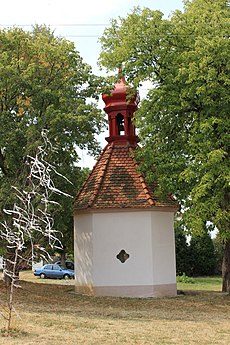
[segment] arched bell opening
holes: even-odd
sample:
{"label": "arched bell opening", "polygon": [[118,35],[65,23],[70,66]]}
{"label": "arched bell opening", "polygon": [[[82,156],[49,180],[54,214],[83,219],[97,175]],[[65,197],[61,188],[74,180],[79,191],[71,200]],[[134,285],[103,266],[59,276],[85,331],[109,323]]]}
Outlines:
{"label": "arched bell opening", "polygon": [[125,135],[124,119],[124,116],[120,113],[118,113],[116,117],[116,123],[117,135]]}
{"label": "arched bell opening", "polygon": [[132,117],[132,115],[129,111],[129,115],[127,119],[127,134],[133,136],[135,135],[135,127],[132,122],[133,115]]}

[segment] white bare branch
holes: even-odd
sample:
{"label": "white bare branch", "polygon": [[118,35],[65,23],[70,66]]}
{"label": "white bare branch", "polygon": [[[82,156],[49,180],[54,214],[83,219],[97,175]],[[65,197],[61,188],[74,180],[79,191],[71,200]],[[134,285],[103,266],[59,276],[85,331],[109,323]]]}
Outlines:
{"label": "white bare branch", "polygon": [[[27,260],[27,262],[33,262],[35,258],[38,254],[42,257],[50,258],[49,252],[44,246],[39,244],[39,239],[46,240],[50,247],[61,249],[62,245],[61,240],[62,234],[57,230],[53,228],[54,224],[51,209],[60,204],[50,198],[55,194],[71,197],[69,195],[59,190],[54,184],[51,175],[55,174],[63,178],[70,183],[62,174],[58,173],[54,166],[44,160],[49,152],[54,150],[48,138],[48,131],[42,130],[43,145],[38,146],[36,157],[27,156],[26,168],[27,166],[29,171],[25,185],[18,187],[12,186],[15,192],[15,201],[12,208],[3,210],[7,217],[5,221],[0,224],[0,238],[6,241],[8,249],[12,250],[13,258],[7,258],[7,268],[4,273],[10,278],[11,282],[10,289],[8,326],[9,328],[13,307],[13,291],[14,287],[18,287],[17,282],[17,260]],[[29,247],[31,251],[31,257],[25,259],[24,254]],[[5,315],[4,310],[0,315]]]}

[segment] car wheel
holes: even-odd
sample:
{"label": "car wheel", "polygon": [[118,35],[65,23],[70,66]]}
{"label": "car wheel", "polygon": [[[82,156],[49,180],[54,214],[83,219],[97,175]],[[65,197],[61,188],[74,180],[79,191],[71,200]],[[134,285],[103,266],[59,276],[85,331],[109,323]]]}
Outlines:
{"label": "car wheel", "polygon": [[43,273],[41,273],[40,276],[41,279],[45,279],[46,277],[47,276]]}
{"label": "car wheel", "polygon": [[66,280],[70,279],[70,276],[67,274],[66,274],[62,277]]}

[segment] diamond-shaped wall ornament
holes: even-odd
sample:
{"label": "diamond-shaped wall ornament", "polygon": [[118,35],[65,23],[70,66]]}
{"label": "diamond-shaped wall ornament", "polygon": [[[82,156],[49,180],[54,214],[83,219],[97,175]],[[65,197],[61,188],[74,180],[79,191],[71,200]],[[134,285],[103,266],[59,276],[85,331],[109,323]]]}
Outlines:
{"label": "diamond-shaped wall ornament", "polygon": [[126,252],[123,248],[116,257],[118,257],[116,258],[122,262],[120,263],[125,263],[125,262],[129,257],[130,255],[127,253]]}

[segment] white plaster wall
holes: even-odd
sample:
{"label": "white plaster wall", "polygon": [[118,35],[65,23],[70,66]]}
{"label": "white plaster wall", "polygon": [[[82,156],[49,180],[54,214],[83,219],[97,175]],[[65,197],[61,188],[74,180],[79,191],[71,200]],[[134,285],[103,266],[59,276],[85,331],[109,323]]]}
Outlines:
{"label": "white plaster wall", "polygon": [[[112,286],[147,285],[151,285],[153,281],[152,252],[151,248],[152,244],[151,233],[151,212],[114,212],[112,213],[98,213],[93,215],[93,241],[94,245],[93,256],[94,267],[93,278],[95,286]],[[123,249],[131,256],[125,263],[121,263],[115,256]]]}
{"label": "white plaster wall", "polygon": [[153,276],[154,284],[169,284],[176,283],[176,273],[175,250],[175,244],[174,227],[173,229],[174,221],[174,214],[171,212],[156,212],[152,212],[151,222],[152,220],[152,242],[153,264]]}
{"label": "white plaster wall", "polygon": [[92,258],[93,260],[93,247],[92,234],[93,230],[92,223],[92,214],[81,214],[79,215],[75,215],[74,220],[74,248],[75,270],[75,275],[76,283],[80,285],[89,285],[93,283],[93,279],[92,275],[93,265]]}
{"label": "white plaster wall", "polygon": [[[75,215],[75,253],[76,283],[80,285],[91,285],[99,287],[110,286],[142,286],[168,284],[176,284],[175,250],[173,225],[174,219],[173,212],[152,211],[146,211],[99,213],[92,213]],[[115,256],[123,249],[131,256],[125,263],[121,263]]]}

